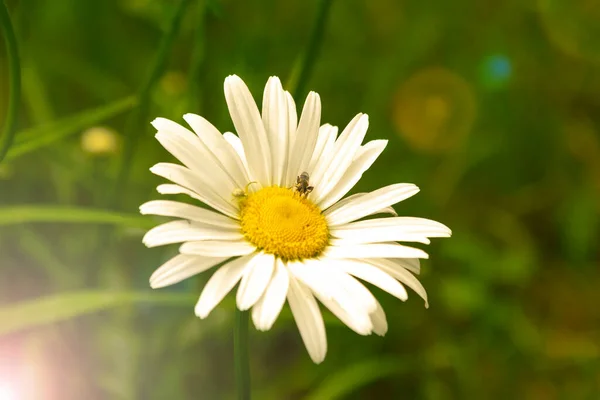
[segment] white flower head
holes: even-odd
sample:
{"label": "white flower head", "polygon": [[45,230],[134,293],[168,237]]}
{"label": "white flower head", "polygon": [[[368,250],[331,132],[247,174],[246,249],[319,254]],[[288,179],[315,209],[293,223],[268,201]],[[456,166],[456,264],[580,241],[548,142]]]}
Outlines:
{"label": "white flower head", "polygon": [[[309,355],[316,364],[324,360],[327,349],[325,327],[317,299],[350,328],[361,335],[384,335],[387,330],[386,316],[379,302],[361,281],[373,284],[403,301],[407,299],[406,284],[427,302],[426,292],[414,275],[419,273],[419,259],[429,257],[424,251],[397,242],[416,242],[428,244],[431,237],[449,237],[452,231],[440,223],[422,218],[398,217],[391,206],[417,193],[419,189],[414,184],[395,184],[367,193],[354,194],[343,199],[386,147],[387,140],[375,140],[362,144],[368,125],[368,115],[358,114],[339,135],[337,127],[320,123],[321,105],[318,93],[309,93],[298,121],[295,102],[276,77],[271,77],[265,87],[261,114],[247,86],[234,74],[225,79],[225,96],[237,135],[227,132],[223,134],[204,118],[189,113],[183,116],[193,131],[162,117],[153,121],[158,141],[184,165],[160,163],[151,168],[152,172],[171,181],[156,188],[160,194],[186,194],[208,206],[213,210],[179,202],[164,200],[151,201],[140,206],[141,213],[178,218],[149,230],[142,241],[149,247],[182,242],[178,254],[156,270],[149,280],[153,289],[171,285],[221,264],[205,286],[195,308],[196,315],[204,319],[234,286],[238,285],[236,301],[240,310],[251,310],[254,325],[262,332],[271,328],[287,300]],[[392,217],[363,219],[368,216],[388,212]]]}

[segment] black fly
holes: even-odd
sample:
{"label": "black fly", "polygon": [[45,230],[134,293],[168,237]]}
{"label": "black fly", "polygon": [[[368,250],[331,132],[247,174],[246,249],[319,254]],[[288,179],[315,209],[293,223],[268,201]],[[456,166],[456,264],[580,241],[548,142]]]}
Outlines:
{"label": "black fly", "polygon": [[302,195],[307,196],[311,193],[314,188],[314,187],[309,185],[309,181],[310,177],[308,173],[306,172],[302,172],[297,178],[295,186],[295,190],[301,194]]}

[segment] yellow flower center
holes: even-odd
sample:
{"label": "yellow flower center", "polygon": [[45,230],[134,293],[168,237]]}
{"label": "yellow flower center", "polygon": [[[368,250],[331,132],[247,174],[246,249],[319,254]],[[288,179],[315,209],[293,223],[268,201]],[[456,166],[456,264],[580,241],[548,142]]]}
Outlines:
{"label": "yellow flower center", "polygon": [[241,201],[241,227],[246,239],[265,252],[273,254],[283,259],[290,260],[303,259],[316,257],[322,252],[329,242],[329,233],[327,223],[319,208],[309,200],[297,192],[290,189],[274,186],[265,188],[250,194]]}

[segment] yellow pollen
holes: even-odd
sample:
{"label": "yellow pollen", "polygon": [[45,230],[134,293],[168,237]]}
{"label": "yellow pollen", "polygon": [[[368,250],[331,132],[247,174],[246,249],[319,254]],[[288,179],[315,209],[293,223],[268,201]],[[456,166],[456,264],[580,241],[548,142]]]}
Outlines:
{"label": "yellow pollen", "polygon": [[249,241],[265,252],[273,254],[283,259],[292,260],[311,258],[318,256],[329,243],[329,233],[327,223],[319,208],[304,196],[291,189],[274,186],[265,188],[250,194],[241,201],[241,222],[242,232]]}

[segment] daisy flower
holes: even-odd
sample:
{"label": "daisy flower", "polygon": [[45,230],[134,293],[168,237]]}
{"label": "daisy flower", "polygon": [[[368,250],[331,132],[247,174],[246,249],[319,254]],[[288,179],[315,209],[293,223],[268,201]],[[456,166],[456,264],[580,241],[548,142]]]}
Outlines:
{"label": "daisy flower", "polygon": [[[256,329],[263,331],[271,328],[287,300],[303,341],[314,363],[323,362],[327,349],[326,332],[318,300],[351,329],[361,335],[385,334],[388,327],[382,306],[362,281],[378,287],[403,301],[407,299],[406,285],[427,301],[425,289],[415,277],[420,268],[419,259],[429,257],[423,250],[398,243],[413,242],[428,244],[431,237],[449,237],[452,233],[446,226],[428,219],[398,216],[391,206],[416,194],[417,186],[405,183],[393,184],[368,193],[358,193],[344,198],[386,147],[387,140],[372,140],[362,145],[368,126],[368,115],[358,113],[339,135],[337,127],[328,124],[320,125],[321,107],[319,94],[309,92],[299,119],[293,98],[282,86],[278,77],[271,77],[265,86],[261,114],[246,84],[235,75],[226,78],[224,86],[226,100],[236,133],[220,131],[201,116],[186,113],[183,118],[192,130],[161,117],[153,121],[158,141],[183,164],[158,163],[150,171],[173,182],[157,186],[160,194],[185,194],[210,208],[167,200],[150,201],[140,207],[141,213],[178,218],[151,229],[142,240],[149,247],[180,243],[179,253],[156,270],[149,279],[152,288],[166,287],[219,265],[206,284],[195,307],[195,315],[204,319],[237,284],[236,304],[240,310],[250,310]],[[393,214],[389,217],[364,219],[375,214]]]}

